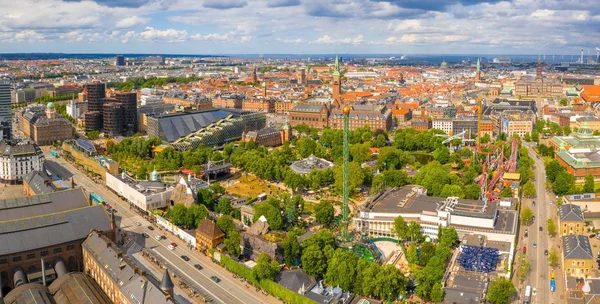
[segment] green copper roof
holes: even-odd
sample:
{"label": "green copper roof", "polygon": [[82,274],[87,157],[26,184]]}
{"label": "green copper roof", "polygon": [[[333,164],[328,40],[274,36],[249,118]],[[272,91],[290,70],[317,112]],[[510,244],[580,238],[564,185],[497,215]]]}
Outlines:
{"label": "green copper roof", "polygon": [[339,63],[339,58],[337,54],[336,53],[336,57],[335,62],[333,75],[336,76],[340,76]]}

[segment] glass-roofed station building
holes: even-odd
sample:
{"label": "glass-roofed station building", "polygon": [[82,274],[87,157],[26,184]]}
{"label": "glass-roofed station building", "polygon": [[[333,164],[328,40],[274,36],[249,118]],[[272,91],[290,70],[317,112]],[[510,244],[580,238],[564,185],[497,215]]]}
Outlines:
{"label": "glass-roofed station building", "polygon": [[549,145],[553,147],[556,152],[555,158],[568,172],[574,176],[577,182],[583,182],[588,174],[593,175],[596,181],[600,181],[600,136],[594,136],[591,128],[585,123],[574,135],[568,136],[558,136],[552,137],[549,141]]}
{"label": "glass-roofed station building", "polygon": [[171,144],[176,149],[182,151],[192,148],[195,148],[201,144],[208,146],[218,146],[241,139],[244,132],[258,130],[264,128],[266,124],[266,115],[262,112],[255,112],[232,109],[212,109],[192,112],[162,115],[148,118],[148,135],[151,137],[158,137],[164,142]]}

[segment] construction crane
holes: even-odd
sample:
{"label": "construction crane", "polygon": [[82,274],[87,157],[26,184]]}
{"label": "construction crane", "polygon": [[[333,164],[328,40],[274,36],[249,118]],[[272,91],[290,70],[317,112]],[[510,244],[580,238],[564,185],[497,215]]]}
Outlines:
{"label": "construction crane", "polygon": [[463,138],[466,133],[466,131],[463,131],[459,133],[450,137],[449,137],[442,142],[442,144],[445,144],[450,142],[455,139],[459,138]]}

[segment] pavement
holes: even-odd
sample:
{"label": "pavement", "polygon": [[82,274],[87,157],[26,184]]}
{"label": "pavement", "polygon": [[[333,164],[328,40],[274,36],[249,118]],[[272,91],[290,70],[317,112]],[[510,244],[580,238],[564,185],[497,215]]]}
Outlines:
{"label": "pavement", "polygon": [[[543,158],[539,157],[535,152],[532,147],[528,147],[529,155],[535,162],[534,176],[536,189],[536,197],[532,199],[523,199],[522,204],[522,208],[528,206],[534,211],[535,219],[532,224],[521,229],[519,246],[519,255],[521,255],[523,246],[527,246],[527,253],[531,266],[530,272],[523,285],[519,288],[520,292],[520,298],[522,301],[525,286],[530,285],[536,289],[536,295],[532,297],[532,303],[549,304],[556,304],[560,303],[560,296],[564,291],[564,282],[560,279],[562,276],[562,271],[558,269],[554,270],[557,280],[557,288],[556,292],[550,292],[550,274],[551,270],[548,262],[548,258],[543,251],[548,250],[549,252],[553,246],[561,255],[559,247],[559,240],[558,236],[551,238],[548,235],[546,222],[550,218],[556,221],[556,201],[553,195],[546,190],[546,177]],[[529,231],[527,239],[523,236],[526,227]],[[533,243],[536,243],[537,248],[533,248]],[[519,258],[515,259],[517,266]],[[542,226],[542,232],[538,229]],[[536,206],[532,205],[535,200]],[[550,205],[551,200],[553,204]]]}
{"label": "pavement", "polygon": [[[116,210],[115,217],[118,227],[130,237],[125,240],[124,248],[127,254],[135,260],[140,256],[136,254],[143,249],[151,250],[151,253],[163,258],[178,272],[184,276],[186,281],[190,282],[199,287],[197,291],[207,299],[214,299],[216,303],[239,304],[281,303],[276,298],[262,294],[246,283],[234,278],[228,270],[213,262],[211,258],[201,253],[187,247],[186,243],[180,240],[175,236],[160,229],[137,212],[127,203],[107,188],[104,184],[95,182],[86,176],[73,165],[62,158],[52,158],[49,149],[45,149],[46,157],[52,159],[72,172],[76,185],[82,187],[88,195],[91,191],[97,194],[110,204]],[[167,239],[156,241],[153,237],[158,234],[165,235]],[[179,245],[172,251],[166,247],[173,242]],[[222,282],[216,283],[209,278],[214,275],[220,278]],[[194,268],[193,264],[200,264],[204,269],[200,271]],[[181,258],[182,254],[188,256],[191,260],[187,262]],[[145,232],[151,237],[146,238],[141,234]],[[150,230],[147,226],[154,226],[154,231]]]}

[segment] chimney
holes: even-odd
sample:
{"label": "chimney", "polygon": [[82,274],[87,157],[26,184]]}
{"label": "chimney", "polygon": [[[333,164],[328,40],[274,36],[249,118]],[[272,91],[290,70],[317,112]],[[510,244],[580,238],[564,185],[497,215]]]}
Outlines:
{"label": "chimney", "polygon": [[41,259],[42,275],[42,282],[43,286],[46,286],[46,280],[45,263],[43,258]]}

